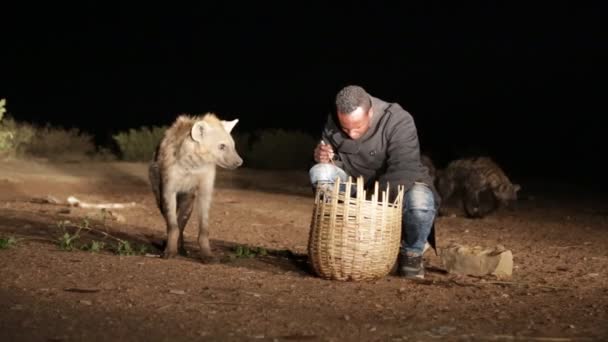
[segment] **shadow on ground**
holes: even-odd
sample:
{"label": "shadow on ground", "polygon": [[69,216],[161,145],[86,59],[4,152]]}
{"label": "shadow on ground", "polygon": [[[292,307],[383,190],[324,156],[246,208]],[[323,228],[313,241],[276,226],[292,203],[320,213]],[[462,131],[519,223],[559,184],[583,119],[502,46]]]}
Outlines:
{"label": "shadow on ground", "polygon": [[[70,218],[59,214],[41,213],[25,218],[23,212],[9,209],[0,209],[0,237],[14,237],[18,240],[36,240],[56,246],[58,251],[65,250],[87,250],[93,241],[104,242],[105,246],[100,252],[120,254],[118,247],[119,240],[128,242],[133,254],[145,254],[151,257],[160,257],[164,248],[165,237],[159,233],[142,227],[130,227],[127,231],[144,232],[131,234],[105,226],[102,221],[93,219],[67,220]],[[220,240],[210,240],[217,258],[217,262],[227,266],[248,268],[254,270],[269,272],[276,274],[290,272],[304,276],[313,276],[306,254],[299,254],[287,249],[278,250],[246,245]],[[189,255],[176,257],[196,263],[201,263],[198,252],[198,245],[187,242],[185,247]],[[66,247],[66,239],[74,238]],[[130,252],[123,249],[122,253]],[[244,253],[238,251],[253,251]]]}

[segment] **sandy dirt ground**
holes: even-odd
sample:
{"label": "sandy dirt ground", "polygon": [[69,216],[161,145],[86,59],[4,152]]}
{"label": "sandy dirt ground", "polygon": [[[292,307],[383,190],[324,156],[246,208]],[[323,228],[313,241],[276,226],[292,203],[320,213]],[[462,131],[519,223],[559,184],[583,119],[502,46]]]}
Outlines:
{"label": "sandy dirt ground", "polygon": [[[425,255],[427,274],[423,281],[406,280],[391,274],[375,281],[345,282],[321,279],[312,272],[306,255],[313,203],[306,172],[274,172],[245,169],[219,172],[210,217],[212,247],[222,262],[202,265],[197,256],[197,225],[192,219],[186,229],[186,247],[190,255],[167,260],[156,257],[165,234],[165,226],[147,182],[145,164],[116,162],[74,163],[8,160],[0,162],[0,236],[8,247],[0,250],[0,341],[439,341],[608,341],[608,201],[601,194],[589,196],[575,187],[522,182],[522,197],[516,210],[498,212],[480,220],[466,219],[459,214],[440,217],[437,222],[437,238],[439,250],[453,242],[490,247],[501,244],[514,253],[513,276],[507,280],[456,275],[445,272],[440,258],[430,249]],[[136,203],[131,207],[106,211],[66,206],[68,195],[91,203]],[[74,236],[79,227],[85,227],[69,246],[79,247],[94,241],[106,243],[101,252],[61,249],[60,238]],[[118,239],[128,242],[137,255],[119,255],[114,249]],[[266,251],[266,255],[247,257],[235,256],[239,246]],[[61,203],[44,203],[51,196]]]}

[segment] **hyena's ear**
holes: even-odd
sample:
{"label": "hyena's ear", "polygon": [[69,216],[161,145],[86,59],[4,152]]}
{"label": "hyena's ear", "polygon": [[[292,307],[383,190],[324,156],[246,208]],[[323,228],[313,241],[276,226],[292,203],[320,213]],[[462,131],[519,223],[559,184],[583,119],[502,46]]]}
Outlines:
{"label": "hyena's ear", "polygon": [[204,137],[207,132],[209,132],[210,127],[209,126],[205,121],[201,120],[196,122],[195,122],[191,129],[191,135],[192,139],[198,142],[202,142]]}
{"label": "hyena's ear", "polygon": [[236,120],[228,121],[221,121],[225,129],[229,134],[237,123],[238,123],[239,119],[234,119]]}

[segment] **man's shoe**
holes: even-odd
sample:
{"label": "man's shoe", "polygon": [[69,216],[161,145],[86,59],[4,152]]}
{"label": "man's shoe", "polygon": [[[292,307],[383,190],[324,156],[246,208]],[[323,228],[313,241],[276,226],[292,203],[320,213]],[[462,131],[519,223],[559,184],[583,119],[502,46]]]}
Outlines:
{"label": "man's shoe", "polygon": [[409,254],[399,254],[399,263],[398,270],[400,276],[410,279],[424,279],[424,270],[423,259],[422,255]]}

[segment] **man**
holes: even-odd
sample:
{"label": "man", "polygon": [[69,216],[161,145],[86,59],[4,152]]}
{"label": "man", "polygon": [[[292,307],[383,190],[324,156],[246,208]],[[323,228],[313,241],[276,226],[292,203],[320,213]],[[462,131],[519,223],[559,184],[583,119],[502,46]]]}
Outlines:
{"label": "man", "polygon": [[428,170],[421,162],[417,130],[412,116],[397,103],[388,103],[370,95],[361,86],[349,85],[339,91],[335,99],[337,122],[330,114],[323,130],[321,141],[314,150],[314,158],[317,163],[311,168],[309,173],[311,182],[314,188],[319,183],[332,183],[338,177],[345,182],[349,176],[355,177],[363,176],[366,188],[372,189],[376,180],[383,189],[389,184],[391,193],[396,194],[398,184],[405,187],[402,228],[402,241],[398,261],[399,274],[407,278],[424,278],[423,254],[428,239],[434,249],[434,222],[440,199],[435,189]]}

